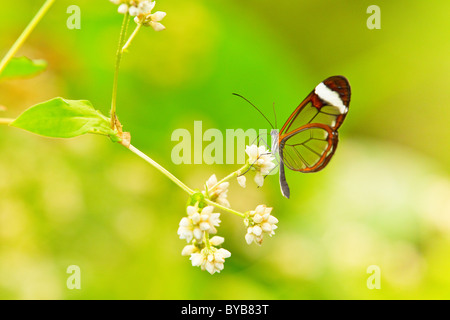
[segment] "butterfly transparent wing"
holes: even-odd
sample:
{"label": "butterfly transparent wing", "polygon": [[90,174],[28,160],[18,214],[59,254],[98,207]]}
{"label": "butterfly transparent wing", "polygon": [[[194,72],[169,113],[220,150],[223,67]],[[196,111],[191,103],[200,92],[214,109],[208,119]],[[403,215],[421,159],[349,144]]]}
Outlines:
{"label": "butterfly transparent wing", "polygon": [[308,124],[286,135],[280,144],[280,155],[283,160],[283,163],[291,170],[303,172],[315,172],[319,171],[325,167],[333,155],[336,149],[338,141],[338,134],[328,126],[320,124]]}

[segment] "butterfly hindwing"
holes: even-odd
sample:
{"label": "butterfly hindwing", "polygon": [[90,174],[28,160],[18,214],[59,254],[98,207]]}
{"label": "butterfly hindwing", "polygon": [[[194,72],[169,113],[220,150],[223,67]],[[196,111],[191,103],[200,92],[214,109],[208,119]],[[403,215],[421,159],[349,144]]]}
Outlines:
{"label": "butterfly hindwing", "polygon": [[280,144],[280,158],[282,158],[285,165],[291,170],[305,172],[315,172],[319,171],[326,166],[336,150],[339,135],[328,126],[321,124],[308,124],[293,131],[286,136]]}

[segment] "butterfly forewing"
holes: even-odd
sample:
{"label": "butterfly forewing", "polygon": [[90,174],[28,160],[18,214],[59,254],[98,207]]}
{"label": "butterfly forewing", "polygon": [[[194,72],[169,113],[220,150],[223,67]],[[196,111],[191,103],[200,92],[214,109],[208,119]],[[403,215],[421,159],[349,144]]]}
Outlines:
{"label": "butterfly forewing", "polygon": [[281,130],[279,138],[280,156],[283,162],[289,169],[304,172],[316,172],[322,169],[328,164],[336,149],[338,141],[338,135],[337,130],[340,126],[345,118],[347,113],[350,100],[350,87],[348,81],[343,76],[335,76],[327,79],[320,83],[295,110],[291,115]]}

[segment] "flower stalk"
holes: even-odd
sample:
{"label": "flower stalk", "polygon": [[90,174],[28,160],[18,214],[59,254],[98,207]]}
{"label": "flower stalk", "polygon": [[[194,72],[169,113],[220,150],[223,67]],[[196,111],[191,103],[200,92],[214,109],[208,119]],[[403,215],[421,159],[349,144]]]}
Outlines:
{"label": "flower stalk", "polygon": [[13,57],[24,43],[34,29],[48,11],[55,1],[56,0],[47,0],[36,14],[22,33],[1,61],[0,64],[0,74],[2,73],[6,66]]}
{"label": "flower stalk", "polygon": [[110,116],[111,114],[111,127],[113,130],[116,128],[117,124],[116,105],[117,103],[117,92],[119,72],[122,57],[123,53],[122,47],[125,40],[125,36],[127,31],[127,27],[129,22],[129,15],[127,11],[124,16],[120,33],[118,49],[116,55],[115,71],[114,75],[113,86]]}
{"label": "flower stalk", "polygon": [[121,52],[122,54],[127,51],[127,50],[131,44],[131,43],[134,39],[141,28],[142,26],[142,24],[138,23],[135,29],[127,41],[126,44],[122,47]]}
{"label": "flower stalk", "polygon": [[128,149],[150,164],[162,173],[182,189],[190,195],[194,194],[194,191],[187,186],[177,178],[171,173],[151,158],[132,145],[129,145]]}
{"label": "flower stalk", "polygon": [[0,118],[0,125],[8,125],[12,123],[15,119],[7,118]]}

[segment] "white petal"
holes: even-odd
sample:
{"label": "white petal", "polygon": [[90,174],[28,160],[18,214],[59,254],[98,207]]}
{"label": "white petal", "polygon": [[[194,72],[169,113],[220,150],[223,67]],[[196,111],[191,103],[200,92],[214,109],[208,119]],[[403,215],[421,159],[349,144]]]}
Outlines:
{"label": "white petal", "polygon": [[139,4],[139,9],[140,9],[142,13],[147,14],[151,12],[155,6],[156,2],[154,1],[144,1]]}
{"label": "white petal", "polygon": [[224,269],[224,267],[223,263],[217,263],[217,261],[214,265],[217,273],[218,272],[219,272]]}
{"label": "white petal", "polygon": [[242,176],[237,177],[238,184],[242,187],[245,188],[246,186],[246,177],[242,175]]}
{"label": "white petal", "polygon": [[156,22],[160,21],[166,16],[166,12],[158,11],[151,15],[151,17],[152,21],[156,21]]}
{"label": "white petal", "polygon": [[200,220],[200,214],[197,212],[195,212],[191,217],[192,223],[194,224],[198,224]]}
{"label": "white petal", "polygon": [[210,239],[210,243],[215,246],[221,245],[224,241],[224,237],[216,236],[215,236]]}
{"label": "white petal", "polygon": [[156,31],[161,31],[165,29],[165,26],[158,22],[151,21],[150,23],[149,23],[152,28]]}
{"label": "white petal", "polygon": [[210,234],[216,234],[217,233],[217,229],[213,226],[212,225],[208,231]]}
{"label": "white petal", "polygon": [[263,240],[262,236],[258,237],[256,237],[255,243],[259,245],[261,245]]}
{"label": "white petal", "polygon": [[190,259],[192,262],[192,266],[200,266],[203,262],[203,258],[204,258],[202,254],[200,253],[195,253],[191,255]]}
{"label": "white petal", "polygon": [[272,226],[271,224],[266,222],[267,223],[263,223],[261,226],[262,230],[265,232],[272,232]]}
{"label": "white petal", "polygon": [[217,182],[217,178],[215,174],[213,174],[206,182],[206,184],[208,188],[209,189],[213,187]]}
{"label": "white petal", "polygon": [[192,206],[187,206],[187,214],[190,215],[195,214],[193,213],[198,212],[198,209],[196,207]]}
{"label": "white petal", "polygon": [[206,269],[210,274],[214,274],[216,271],[216,270],[213,263],[209,262],[207,262],[206,265]]}
{"label": "white petal", "polygon": [[186,239],[187,242],[191,242],[193,236],[193,232],[192,231],[185,228],[180,227],[178,230],[178,234],[180,239]]}
{"label": "white petal", "polygon": [[217,203],[218,203],[228,208],[232,207],[231,206],[228,200],[224,197],[220,197],[217,199]]}
{"label": "white petal", "polygon": [[193,236],[198,240],[202,240],[203,236],[203,231],[199,229],[201,228],[195,228],[193,231]]}
{"label": "white petal", "polygon": [[260,187],[262,187],[264,183],[264,176],[259,172],[258,171],[255,175],[255,176],[254,180],[256,184]]}
{"label": "white petal", "polygon": [[214,208],[213,206],[207,206],[203,208],[202,211],[202,215],[209,215],[213,212]]}
{"label": "white petal", "polygon": [[220,254],[223,258],[229,258],[231,256],[231,252],[223,248],[222,248],[218,250],[218,254],[219,252]]}
{"label": "white petal", "polygon": [[263,145],[259,147],[258,150],[258,156],[263,155],[267,153],[266,149],[267,148]]}
{"label": "white petal", "polygon": [[187,227],[191,225],[190,221],[187,217],[183,217],[180,222],[179,225],[181,227]]}
{"label": "white petal", "polygon": [[122,14],[124,14],[128,12],[128,5],[126,4],[121,4],[118,8],[118,12]]}
{"label": "white petal", "polygon": [[193,245],[186,245],[183,249],[181,254],[183,255],[181,256],[188,256],[196,252],[197,251],[197,247]]}
{"label": "white petal", "polygon": [[251,244],[254,240],[254,238],[253,234],[249,233],[248,232],[245,236],[245,241],[246,239],[247,244]]}
{"label": "white petal", "polygon": [[252,159],[254,162],[258,156],[258,150],[256,145],[251,145],[253,146],[246,146],[246,150],[245,150],[250,159]]}
{"label": "white petal", "polygon": [[262,222],[263,220],[262,216],[259,214],[255,214],[254,218],[253,216],[253,221],[258,224]]}
{"label": "white petal", "polygon": [[221,221],[219,218],[220,218],[220,213],[213,213],[210,217],[209,221],[211,221],[209,222],[215,226],[219,226],[219,225]]}
{"label": "white petal", "polygon": [[137,7],[132,6],[129,8],[129,12],[130,16],[133,16],[134,17],[138,15],[140,11]]}
{"label": "white petal", "polygon": [[217,252],[216,253],[214,256],[214,263],[216,264],[218,263],[223,264],[225,262],[225,258],[223,257],[222,256],[222,255]]}
{"label": "white petal", "polygon": [[221,183],[218,187],[218,191],[221,193],[226,192],[228,187],[229,187],[229,182],[223,182],[225,183]]}
{"label": "white petal", "polygon": [[209,230],[211,227],[209,223],[207,222],[202,222],[201,224],[200,222],[199,228],[200,226],[200,230],[205,231]]}
{"label": "white petal", "polygon": [[264,215],[266,206],[262,204],[260,205],[258,205],[255,210],[256,214],[263,215]]}
{"label": "white petal", "polygon": [[268,221],[269,223],[274,224],[278,223],[278,219],[277,218],[273,216],[269,216]]}
{"label": "white petal", "polygon": [[254,226],[252,232],[254,234],[257,236],[260,236],[262,234],[262,230],[260,226]]}

